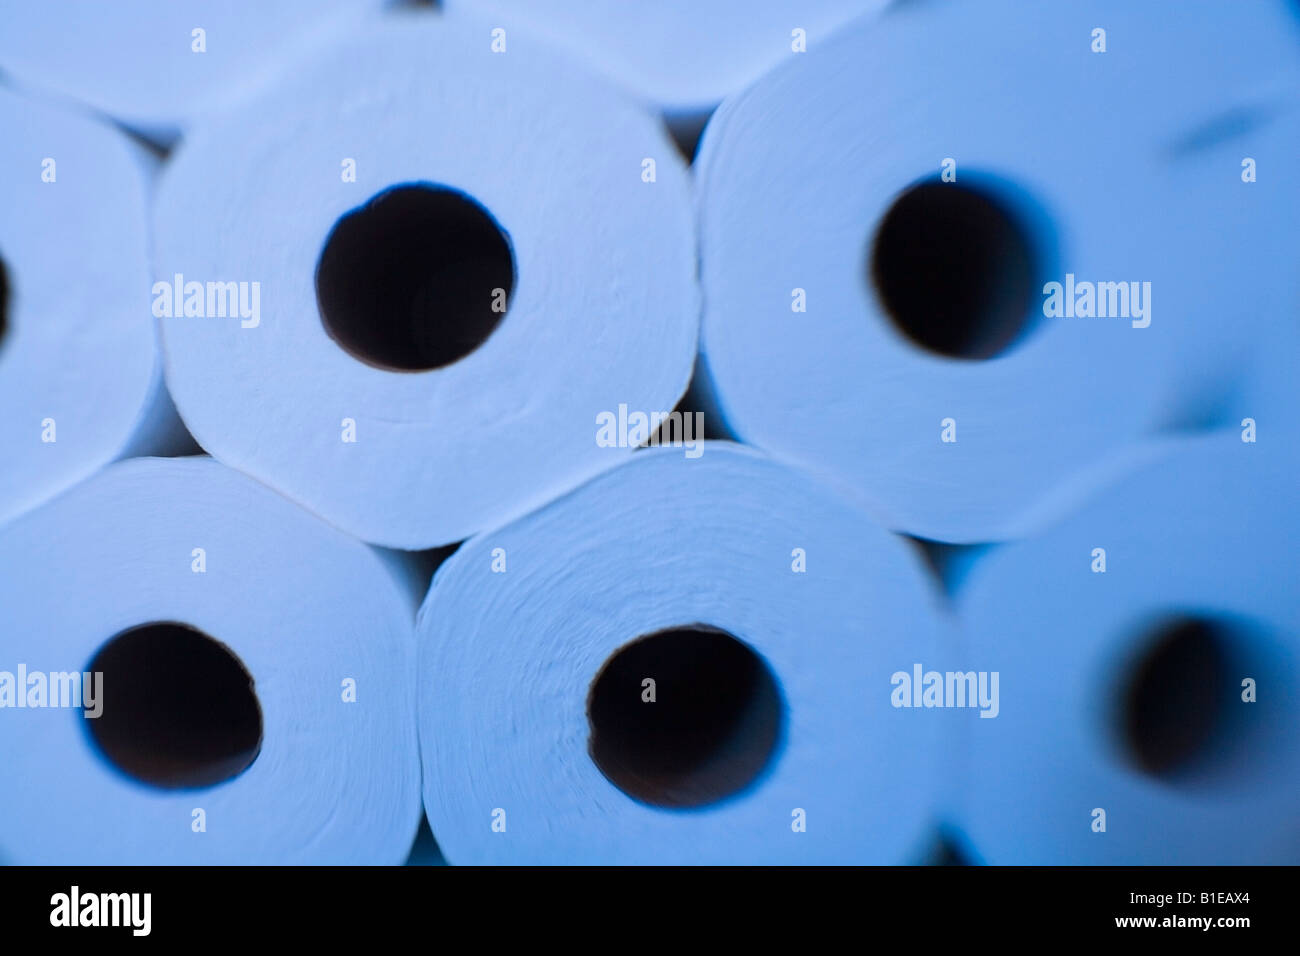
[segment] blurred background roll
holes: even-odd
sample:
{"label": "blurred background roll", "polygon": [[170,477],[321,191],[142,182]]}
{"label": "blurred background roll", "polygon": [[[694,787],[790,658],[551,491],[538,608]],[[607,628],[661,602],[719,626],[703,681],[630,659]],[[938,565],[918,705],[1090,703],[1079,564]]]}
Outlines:
{"label": "blurred background roll", "polygon": [[526,518],[468,541],[440,568],[419,617],[419,700],[425,805],[432,829],[451,863],[918,863],[930,848],[933,801],[939,787],[946,718],[938,713],[893,707],[891,675],[936,662],[949,650],[947,620],[914,551],[817,484],[747,449],[710,442],[697,460],[671,448],[648,451]]}
{"label": "blurred background roll", "polygon": [[50,0],[38,5],[11,0],[0,0],[0,18],[6,25],[0,36],[0,70],[16,83],[87,104],[158,143],[170,143],[190,121],[208,111],[240,101],[278,75],[302,52],[350,29],[364,17],[386,5],[386,0],[255,0],[117,0],[111,4],[90,0]]}
{"label": "blurred background roll", "polygon": [[[1300,154],[1300,97],[1282,99],[1250,98],[1241,107],[1189,132],[1173,162],[1151,184],[1151,198],[1171,239],[1164,247],[1186,266],[1186,303],[1160,327],[1155,347],[1177,359],[1169,368],[1153,421],[1162,431],[1190,431],[1239,425],[1239,397],[1265,390],[1274,396],[1263,403],[1266,412],[1296,407],[1300,386],[1294,375],[1300,341],[1300,254],[1295,225],[1300,215],[1300,192],[1291,181],[1292,159]],[[1277,373],[1290,370],[1285,385]],[[1155,321],[1146,332],[1158,331]]]}
{"label": "blurred background roll", "polygon": [[1124,4],[1037,4],[1018,2],[914,4],[842,30],[814,54],[794,58],[721,107],[707,128],[698,161],[703,370],[716,407],[735,436],[805,465],[861,496],[896,530],[954,544],[1003,539],[1035,531],[1022,514],[1096,462],[1160,431],[1215,425],[1254,348],[1272,347],[1297,308],[1290,230],[1300,204],[1283,171],[1296,152],[1294,24],[1285,5],[1263,3],[1240,9],[1204,2],[1181,4],[1176,24],[1153,7]]}
{"label": "blurred background roll", "polygon": [[[414,595],[370,548],[345,536],[262,486],[206,458],[122,462],[0,532],[0,608],[0,693],[0,748],[8,779],[22,784],[0,788],[0,858],[19,864],[159,864],[400,863],[407,855],[419,818],[419,769],[414,721],[413,636]],[[53,673],[71,676],[57,699],[65,704],[79,672],[92,674],[99,715],[92,718],[84,679],[80,709],[55,704]]]}
{"label": "blurred background roll", "polygon": [[[596,419],[603,410],[671,410],[691,377],[698,323],[693,226],[685,169],[661,126],[647,113],[540,44],[515,35],[498,54],[487,22],[414,15],[394,18],[360,32],[250,106],[196,127],[165,172],[157,205],[156,314],[160,314],[169,383],[182,416],[204,450],[265,482],[364,540],[408,549],[447,544],[537,507],[625,455],[597,445]],[[213,281],[238,284],[239,299],[217,290],[217,313],[201,304]]]}
{"label": "blurred background roll", "polygon": [[150,315],[146,187],[156,162],[119,132],[96,120],[0,88],[0,311],[0,443],[5,459],[0,471],[0,524],[62,491],[114,459],[127,454],[170,454],[190,445],[166,393]]}
{"label": "blurred background roll", "polygon": [[1000,671],[1001,711],[997,719],[972,722],[962,747],[965,762],[953,777],[958,823],[974,856],[992,864],[1294,864],[1300,861],[1300,755],[1293,744],[1300,713],[1300,601],[1294,585],[1296,451],[1276,442],[1243,442],[1236,430],[1170,444],[1101,492],[1073,517],[1033,539],[1004,547],[976,566],[958,604],[971,666]]}
{"label": "blurred background roll", "polygon": [[1232,408],[1236,418],[1235,424],[1243,429],[1254,426],[1257,442],[1261,432],[1271,442],[1290,443],[1292,447],[1300,446],[1300,420],[1295,413],[1300,404],[1300,319],[1278,345],[1255,356],[1239,392],[1235,395]]}
{"label": "blurred background roll", "polygon": [[585,60],[676,120],[708,113],[727,95],[738,92],[776,64],[801,49],[815,52],[836,28],[858,16],[883,10],[890,0],[805,0],[799,4],[770,0],[665,0],[649,5],[613,4],[596,0],[446,0],[445,8],[454,13],[462,9],[477,11],[507,29],[515,24],[537,31],[575,57]]}
{"label": "blurred background roll", "polygon": [[1196,194],[1188,193],[1193,183],[1171,176],[1166,187],[1196,199],[1186,201],[1171,228],[1187,229],[1192,218],[1211,225],[1214,251],[1200,262],[1204,283],[1231,282],[1236,274],[1260,275],[1260,281],[1233,287],[1241,294],[1220,313],[1220,321],[1232,334],[1217,346],[1235,364],[1236,376],[1215,378],[1213,357],[1205,356],[1180,368],[1181,391],[1202,396],[1199,403],[1180,411],[1172,402],[1168,411],[1183,421],[1213,423],[1237,431],[1255,425],[1256,440],[1275,448],[1300,445],[1300,306],[1300,275],[1296,223],[1300,215],[1300,192],[1290,179],[1294,158],[1300,155],[1300,106],[1262,111],[1243,123],[1239,135],[1204,144],[1196,162],[1237,169],[1255,181],[1243,190],[1227,180]]}

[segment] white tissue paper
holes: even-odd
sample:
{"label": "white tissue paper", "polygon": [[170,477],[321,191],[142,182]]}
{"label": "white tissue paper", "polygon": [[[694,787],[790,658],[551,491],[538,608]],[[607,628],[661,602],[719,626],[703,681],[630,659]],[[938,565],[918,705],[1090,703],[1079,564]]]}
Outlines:
{"label": "white tissue paper", "polygon": [[170,144],[190,121],[211,110],[239,102],[283,72],[296,57],[374,15],[388,0],[228,0],[219,4],[201,0],[47,0],[39,5],[10,0],[0,0],[0,18],[6,25],[0,36],[0,69],[21,84],[90,105],[155,141]]}
{"label": "white tissue paper", "polygon": [[[183,418],[203,448],[369,542],[410,549],[446,544],[534,509],[618,459],[596,442],[599,412],[671,410],[691,377],[698,323],[693,224],[685,168],[654,118],[540,44],[517,37],[496,54],[490,24],[417,15],[374,24],[251,105],[195,128],[164,177],[157,206],[156,287],[169,384]],[[443,367],[401,372],[356,358],[326,331],[318,305],[314,274],[335,223],[389,187],[427,183],[468,196],[495,221],[512,250],[515,279],[504,317],[479,348]],[[234,295],[217,318],[201,303],[212,282],[242,283],[236,312]],[[191,315],[176,315],[191,281],[200,292]],[[448,284],[473,282],[452,264]]]}
{"label": "white tissue paper", "polygon": [[[894,676],[939,664],[951,650],[946,614],[916,552],[817,483],[746,448],[711,441],[694,461],[677,449],[651,450],[512,525],[471,538],[441,567],[419,616],[419,697],[425,804],[432,829],[451,863],[895,863],[921,860],[928,849],[950,718],[940,711],[894,706]],[[612,656],[639,637],[691,625],[720,630],[744,643],[765,662],[783,703],[778,742],[760,773],[717,798],[668,804],[659,794],[615,785],[592,757],[588,708],[593,684]],[[602,726],[614,736],[638,722],[639,708],[673,708],[685,695],[706,703],[729,694],[726,672],[694,686],[709,656],[696,634],[676,659],[661,657],[617,687],[623,720]],[[755,697],[729,739],[661,789],[695,794],[709,776],[759,741]],[[717,728],[690,724],[678,743],[693,743]],[[629,762],[635,781],[645,765]]]}
{"label": "white tissue paper", "polygon": [[[395,864],[405,860],[419,820],[419,768],[414,717],[414,597],[370,547],[347,537],[259,484],[206,458],[132,460],[118,464],[0,531],[0,605],[5,609],[0,646],[0,730],[6,779],[22,784],[0,788],[0,858],[19,864]],[[52,681],[37,701],[34,675],[89,673],[103,646],[124,631],[156,622],[176,622],[223,644],[246,669],[261,712],[261,750],[243,772],[210,786],[162,787],[125,772],[93,741],[91,724],[115,719],[114,707],[147,707],[155,703],[113,688],[158,670],[154,657],[91,681],[101,714],[88,718],[61,693],[56,707]],[[182,672],[196,703],[209,700],[210,667]],[[202,715],[184,711],[171,717],[178,725],[203,724]],[[161,710],[140,734],[166,734]],[[197,746],[204,737],[189,731],[184,745]],[[169,755],[143,753],[143,759],[165,761]]]}
{"label": "white tissue paper", "polygon": [[536,32],[619,81],[626,88],[675,117],[696,114],[713,108],[727,95],[736,93],[788,56],[818,49],[837,28],[861,15],[875,13],[888,6],[888,0],[803,0],[799,4],[770,0],[662,0],[653,4],[612,4],[598,0],[448,0],[446,8],[453,13],[463,8],[496,18],[493,23],[507,30],[514,24]]}
{"label": "white tissue paper", "polygon": [[0,192],[6,212],[0,219],[0,260],[4,289],[0,303],[0,443],[5,450],[0,475],[0,524],[59,493],[123,454],[170,453],[186,439],[165,391],[148,300],[149,277],[146,188],[155,163],[118,131],[90,118],[0,88]]}
{"label": "white tissue paper", "polygon": [[[1150,459],[1111,483],[1069,519],[1032,539],[999,548],[975,567],[958,601],[970,666],[1000,671],[1002,702],[998,719],[972,722],[965,730],[962,764],[953,778],[957,820],[976,857],[994,865],[1141,864],[1182,865],[1293,864],[1300,860],[1300,820],[1294,812],[1300,769],[1293,733],[1300,713],[1300,600],[1293,585],[1295,452],[1275,441],[1247,442],[1235,430],[1154,445]],[[1208,626],[1214,637],[1187,635],[1156,652],[1173,628],[1190,621]]]}
{"label": "white tissue paper", "polygon": [[[802,464],[855,493],[896,530],[953,544],[1006,539],[1038,530],[1023,514],[1102,459],[1157,431],[1208,424],[1254,348],[1274,342],[1281,313],[1253,303],[1297,300],[1285,254],[1298,204],[1283,171],[1299,140],[1292,120],[1296,66],[1289,13],[1281,3],[1230,11],[1217,3],[1183,3],[1176,20],[1133,4],[986,4],[919,4],[844,30],[813,54],[792,59],[723,105],[710,123],[697,161],[703,295],[702,367],[718,410],[738,437]],[[981,342],[976,358],[945,355],[909,340],[889,316],[873,268],[879,226],[898,195],[921,181],[996,198],[1029,243],[1028,281],[995,274],[990,296],[1021,290],[1027,325],[1013,341]],[[937,215],[916,231],[916,244],[939,256],[955,241]],[[969,258],[925,281],[938,286],[993,244],[968,231]],[[903,279],[924,274],[906,261],[887,274]],[[1243,179],[1250,156],[1260,161],[1258,181]],[[968,290],[988,277],[963,279]]]}

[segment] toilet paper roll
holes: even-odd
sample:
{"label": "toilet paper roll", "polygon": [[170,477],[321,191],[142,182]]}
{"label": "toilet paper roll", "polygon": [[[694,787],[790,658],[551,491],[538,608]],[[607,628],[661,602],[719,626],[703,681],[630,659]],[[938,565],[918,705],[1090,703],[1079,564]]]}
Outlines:
{"label": "toilet paper roll", "polygon": [[[1190,216],[1197,207],[1202,221],[1215,224],[1211,234],[1217,247],[1205,260],[1213,281],[1229,282],[1232,275],[1246,273],[1264,278],[1240,289],[1238,300],[1220,316],[1225,327],[1235,330],[1227,353],[1235,360],[1235,379],[1215,382],[1211,358],[1189,363],[1179,370],[1184,391],[1193,392],[1195,382],[1210,383],[1204,399],[1181,417],[1182,422],[1213,424],[1252,436],[1270,445],[1293,441],[1300,429],[1295,412],[1300,405],[1300,277],[1294,268],[1295,244],[1289,239],[1300,211],[1300,196],[1289,182],[1289,165],[1300,152],[1300,111],[1293,108],[1242,116],[1243,131],[1228,140],[1206,144],[1197,162],[1218,164],[1222,168],[1238,168],[1245,183],[1222,182],[1216,191],[1205,190],[1183,215]],[[1184,185],[1171,177],[1169,188],[1186,192]]]}
{"label": "toilet paper roll", "polygon": [[920,859],[926,849],[946,725],[939,713],[892,706],[890,676],[933,661],[947,649],[947,619],[914,551],[806,477],[739,446],[710,442],[696,461],[670,449],[650,451],[514,524],[467,541],[440,569],[418,620],[421,742],[426,813],[447,859],[454,863],[893,863]]}
{"label": "toilet paper roll", "polygon": [[[1300,196],[1285,179],[1289,160],[1300,148],[1300,114],[1293,105],[1283,104],[1243,111],[1209,125],[1196,134],[1200,139],[1151,186],[1163,207],[1162,220],[1173,234],[1195,235],[1194,263],[1207,302],[1217,303],[1214,312],[1200,312],[1197,320],[1214,321],[1219,327],[1188,336],[1186,326],[1162,327],[1179,359],[1157,401],[1151,420],[1160,437],[1211,433],[1231,445],[1258,442],[1261,428],[1268,446],[1285,445],[1300,428],[1292,413],[1300,397],[1295,371],[1300,348],[1300,282],[1292,270],[1293,247],[1286,237],[1300,210]],[[1162,442],[1133,442],[1085,464],[1019,512],[1015,527],[1030,535],[1073,513],[1095,493],[1161,454]]]}
{"label": "toilet paper roll", "polygon": [[738,0],[668,0],[650,5],[612,4],[589,0],[448,0],[447,9],[454,13],[464,8],[495,17],[505,30],[516,24],[546,37],[673,116],[693,115],[713,109],[725,96],[737,92],[791,54],[816,49],[834,30],[860,15],[878,12],[888,5],[888,0],[807,0],[796,7],[776,0],[743,3]]}
{"label": "toilet paper roll", "polygon": [[449,543],[535,508],[631,452],[597,446],[600,412],[671,410],[691,376],[698,320],[692,216],[684,167],[654,119],[541,46],[515,42],[498,55],[487,23],[421,17],[373,25],[249,107],[194,130],[159,187],[156,267],[163,313],[184,297],[170,293],[176,282],[243,282],[243,317],[162,317],[168,381],[182,416],[204,448],[370,542],[411,549]]}
{"label": "toilet paper roll", "polygon": [[[13,693],[24,682],[27,695],[20,707],[0,672],[0,750],[11,785],[0,788],[0,857],[23,864],[401,863],[412,843],[419,817],[419,779],[413,696],[413,603],[371,549],[336,531],[262,486],[206,458],[133,460],[119,464],[5,528],[0,537],[1,673]],[[56,706],[54,673],[71,675],[56,701],[67,705],[79,672],[101,675],[81,682],[81,709]],[[44,707],[33,706],[34,682],[45,686]]]}
{"label": "toilet paper roll", "polygon": [[1300,860],[1300,823],[1295,812],[1300,760],[1292,741],[1300,706],[1297,660],[1300,608],[1291,579],[1296,520],[1285,503],[1294,497],[1295,451],[1237,441],[1234,434],[1214,434],[1162,449],[1159,458],[1109,486],[1071,518],[1038,537],[997,550],[975,569],[959,604],[971,666],[1000,671],[1001,713],[969,725],[957,817],[976,855],[994,864],[1293,864]]}
{"label": "toilet paper roll", "polygon": [[1166,230],[1184,239],[1168,247],[1183,256],[1193,277],[1188,286],[1203,303],[1189,301],[1183,325],[1166,323],[1155,345],[1177,357],[1161,395],[1156,420],[1163,430],[1194,430],[1236,425],[1251,408],[1237,408],[1242,394],[1270,393],[1271,398],[1244,402],[1258,412],[1294,406],[1296,389],[1277,374],[1287,365],[1294,366],[1300,323],[1300,281],[1295,272],[1294,222],[1300,214],[1300,194],[1289,181],[1290,159],[1300,153],[1300,102],[1252,102],[1190,132],[1177,157],[1153,184],[1152,197],[1160,210]]}
{"label": "toilet paper roll", "polygon": [[18,82],[90,105],[159,142],[171,143],[187,123],[211,110],[237,103],[288,68],[302,52],[346,31],[385,5],[381,0],[278,0],[262,3],[246,0],[216,4],[199,0],[121,0],[110,5],[91,0],[51,0],[39,6],[8,0],[0,3],[6,28],[0,39],[0,69]]}
{"label": "toilet paper roll", "polygon": [[[1241,17],[1212,2],[1184,4],[1178,23],[1132,4],[920,4],[841,32],[816,53],[781,66],[720,109],[707,129],[698,165],[704,365],[721,414],[738,437],[814,469],[877,506],[891,527],[926,538],[965,544],[1032,533],[1021,513],[1085,467],[1152,432],[1182,424],[1239,372],[1245,340],[1266,338],[1268,316],[1248,309],[1251,296],[1272,296],[1292,270],[1279,268],[1297,201],[1280,193],[1286,183],[1243,183],[1239,135],[1264,128],[1295,97],[1272,75],[1295,76],[1282,8],[1260,4]],[[1221,231],[1217,214],[1229,215],[1234,228]],[[1271,213],[1262,188],[1281,203]],[[1225,162],[1208,161],[1221,146]]]}
{"label": "toilet paper roll", "polygon": [[171,453],[184,436],[164,387],[146,295],[149,275],[145,187],[151,163],[118,132],[98,122],[0,88],[0,190],[6,211],[0,222],[0,444],[5,450],[4,468],[0,468],[0,524],[68,488],[123,453]]}
{"label": "toilet paper roll", "polygon": [[1242,439],[1259,441],[1262,428],[1264,440],[1289,444],[1293,447],[1300,444],[1300,423],[1295,413],[1300,404],[1300,333],[1300,324],[1289,332],[1274,349],[1263,350],[1255,356],[1245,382],[1232,405],[1233,415],[1227,423],[1240,429]]}

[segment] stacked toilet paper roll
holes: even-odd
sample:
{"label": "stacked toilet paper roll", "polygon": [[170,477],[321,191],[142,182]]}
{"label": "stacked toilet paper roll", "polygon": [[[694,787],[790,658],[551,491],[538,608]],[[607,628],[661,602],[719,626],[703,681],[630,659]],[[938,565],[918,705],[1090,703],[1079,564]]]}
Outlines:
{"label": "stacked toilet paper roll", "polygon": [[928,847],[949,717],[941,711],[895,706],[896,677],[951,653],[946,615],[913,550],[808,478],[737,445],[706,442],[702,456],[690,460],[678,449],[650,450],[518,522],[467,541],[440,569],[419,617],[419,705],[426,812],[440,845],[452,863],[894,863],[920,860]]}
{"label": "stacked toilet paper roll", "polygon": [[297,55],[346,31],[384,6],[384,0],[278,0],[268,3],[245,0],[216,4],[195,0],[125,0],[109,5],[90,0],[52,0],[39,6],[6,0],[0,4],[6,28],[0,38],[0,69],[18,83],[88,104],[158,142],[171,142],[194,117],[240,101],[284,71]]}
{"label": "stacked toilet paper roll", "polygon": [[410,549],[446,544],[537,507],[629,453],[597,445],[597,418],[622,406],[647,413],[672,409],[692,373],[698,318],[693,229],[686,173],[661,127],[648,114],[541,44],[518,39],[499,55],[488,22],[420,16],[375,23],[248,107],[196,128],[164,176],[157,205],[156,311],[161,317],[168,381],[182,416],[204,448],[367,541]]}
{"label": "stacked toilet paper roll", "polygon": [[1300,405],[1300,322],[1274,347],[1255,355],[1241,389],[1234,394],[1231,406],[1233,416],[1229,421],[1241,430],[1243,435],[1258,441],[1261,436],[1267,441],[1295,445],[1300,444],[1300,422],[1294,413]]}
{"label": "stacked toilet paper roll", "polygon": [[1179,145],[1179,154],[1152,186],[1152,199],[1169,234],[1186,238],[1170,247],[1184,258],[1190,274],[1189,290],[1204,301],[1188,301],[1185,323],[1165,323],[1155,341],[1156,347],[1178,357],[1159,400],[1156,421],[1165,431],[1234,426],[1253,411],[1239,397],[1267,391],[1272,397],[1246,400],[1256,414],[1272,415],[1293,404],[1300,391],[1276,374],[1287,365],[1294,367],[1300,323],[1300,280],[1295,269],[1294,223],[1300,214],[1300,194],[1288,180],[1291,158],[1300,153],[1300,100],[1256,100],[1193,131]]}
{"label": "stacked toilet paper roll", "polygon": [[1293,585],[1295,450],[1284,445],[1242,442],[1234,431],[1162,446],[1157,458],[1108,486],[1074,516],[1036,538],[1001,548],[977,565],[958,605],[972,667],[1000,671],[1001,709],[997,719],[972,722],[965,735],[964,764],[954,777],[959,823],[977,857],[994,864],[1293,864],[1300,860],[1300,821],[1295,812],[1300,760],[1292,741],[1300,707],[1300,604]]}
{"label": "stacked toilet paper roll", "polygon": [[0,531],[0,607],[5,608],[0,643],[0,747],[10,785],[0,788],[0,856],[15,864],[399,863],[409,850],[419,817],[419,767],[414,722],[413,598],[369,547],[347,537],[255,482],[205,458],[135,460],[118,464]]}
{"label": "stacked toilet paper roll", "polygon": [[452,13],[464,8],[490,15],[504,30],[516,24],[537,32],[603,71],[672,117],[693,115],[713,109],[725,96],[737,92],[788,56],[818,48],[838,27],[861,15],[879,12],[889,0],[811,0],[794,6],[775,0],[742,3],[738,0],[667,0],[651,5],[609,4],[591,0],[452,0],[446,6]]}
{"label": "stacked toilet paper roll", "polygon": [[[1286,180],[1287,163],[1300,147],[1300,110],[1284,102],[1226,117],[1206,129],[1151,188],[1162,208],[1163,226],[1173,235],[1195,235],[1196,248],[1187,261],[1197,271],[1197,286],[1218,311],[1202,315],[1220,325],[1218,333],[1187,335],[1188,326],[1163,327],[1167,348],[1180,356],[1149,417],[1157,436],[1213,433],[1221,442],[1255,444],[1262,437],[1274,449],[1293,441],[1300,427],[1292,413],[1300,399],[1295,367],[1300,350],[1300,282],[1291,266],[1295,252],[1286,237],[1300,209],[1300,196]],[[1101,489],[1162,455],[1163,441],[1135,442],[1081,467],[1019,513],[1016,526],[1030,535],[1069,515]]]}
{"label": "stacked toilet paper roll", "polygon": [[[1275,336],[1279,311],[1245,309],[1252,297],[1275,298],[1289,281],[1282,253],[1297,201],[1283,181],[1243,181],[1244,139],[1267,129],[1292,101],[1296,59],[1281,4],[1231,12],[1213,2],[1184,4],[1177,25],[1155,10],[1128,4],[918,4],[845,30],[816,52],[782,65],[720,109],[707,129],[698,164],[704,366],[717,408],[738,437],[812,468],[878,507],[892,528],[955,544],[1009,538],[1036,530],[1023,515],[1087,467],[1162,428],[1199,424],[1207,393],[1223,393],[1240,370],[1245,345]],[[1294,155],[1294,124],[1271,156]],[[1214,196],[1215,211],[1200,212],[1200,195]]]}
{"label": "stacked toilet paper roll", "polygon": [[148,265],[146,182],[153,164],[119,132],[87,117],[0,88],[0,189],[6,211],[0,222],[0,445],[6,449],[0,475],[0,524],[64,490],[122,454],[172,453],[186,438],[165,391],[148,306]]}
{"label": "stacked toilet paper roll", "polygon": [[[1178,370],[1181,392],[1199,395],[1199,400],[1182,409],[1172,404],[1165,415],[1175,423],[1220,425],[1273,445],[1294,442],[1300,431],[1295,411],[1300,405],[1300,277],[1295,268],[1294,224],[1300,214],[1300,194],[1289,181],[1291,159],[1300,153],[1300,108],[1281,104],[1238,115],[1239,133],[1200,144],[1193,163],[1181,164],[1178,175],[1169,177],[1166,187],[1196,200],[1184,202],[1170,225],[1177,230],[1196,228],[1207,235],[1205,256],[1198,262],[1205,283],[1228,283],[1239,294],[1221,313],[1219,320],[1231,333],[1227,342],[1217,342],[1220,362],[1226,355],[1235,374],[1215,376],[1215,356],[1203,355]],[[1200,164],[1239,170],[1238,182],[1223,176],[1211,187],[1198,185]],[[1236,285],[1236,278],[1245,275],[1251,281]]]}

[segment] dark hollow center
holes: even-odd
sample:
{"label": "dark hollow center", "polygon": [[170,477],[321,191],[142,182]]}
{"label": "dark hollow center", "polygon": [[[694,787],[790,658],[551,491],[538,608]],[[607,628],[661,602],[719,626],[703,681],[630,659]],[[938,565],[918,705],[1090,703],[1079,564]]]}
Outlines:
{"label": "dark hollow center", "polygon": [[1122,730],[1130,754],[1140,768],[1155,776],[1168,776],[1187,770],[1210,755],[1228,720],[1237,689],[1231,671],[1231,639],[1226,629],[1214,622],[1198,618],[1173,618],[1156,627],[1148,639],[1122,697]]}
{"label": "dark hollow center", "polygon": [[[590,757],[608,780],[632,798],[650,805],[674,808],[700,807],[723,799],[749,786],[771,761],[783,728],[784,707],[778,685],[765,662],[745,644],[725,632],[699,625],[645,635],[623,646],[607,660],[591,685],[587,705]],[[649,703],[647,679],[654,681],[654,701]]]}
{"label": "dark hollow center", "polygon": [[8,318],[10,293],[7,267],[2,256],[0,258],[0,347],[3,347],[8,331]]}
{"label": "dark hollow center", "polygon": [[987,359],[1006,349],[1028,325],[1036,295],[1039,265],[1030,233],[1010,207],[992,191],[951,183],[928,181],[910,187],[897,198],[879,224],[870,250],[869,276],[890,319],[901,333],[920,347],[951,358]]}
{"label": "dark hollow center", "polygon": [[229,649],[202,632],[182,624],[166,622],[137,626],[121,633],[101,647],[88,669],[103,676],[97,679],[103,703],[101,716],[84,720],[91,738],[107,760],[127,775],[146,783],[169,789],[211,786],[239,775],[255,761],[262,742],[262,715],[250,673]]}
{"label": "dark hollow center", "polygon": [[326,241],[315,272],[318,307],[325,331],[349,353],[372,366],[399,371],[421,371],[447,366],[466,356],[485,342],[504,316],[516,277],[510,240],[490,214],[474,200],[459,191],[428,184],[406,184],[388,188],[339,219]]}

